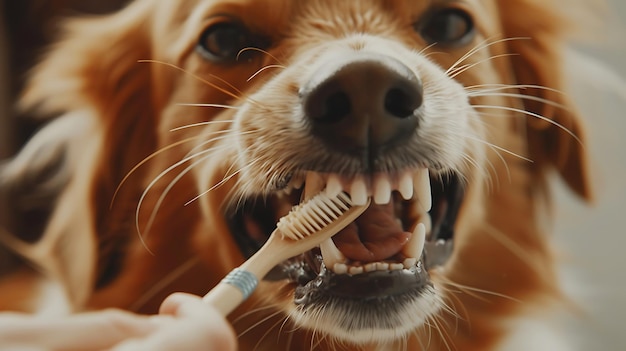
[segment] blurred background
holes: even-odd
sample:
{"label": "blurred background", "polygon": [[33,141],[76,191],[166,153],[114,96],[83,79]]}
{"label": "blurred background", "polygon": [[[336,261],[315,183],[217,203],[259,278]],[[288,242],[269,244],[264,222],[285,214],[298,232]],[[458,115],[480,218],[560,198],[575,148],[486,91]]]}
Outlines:
{"label": "blurred background", "polygon": [[[571,53],[567,66],[571,73],[571,94],[581,107],[588,129],[590,159],[596,192],[596,202],[591,208],[570,195],[560,182],[555,180],[556,188],[557,218],[555,241],[563,262],[562,269],[563,283],[582,308],[580,313],[566,316],[565,325],[577,350],[626,351],[626,220],[626,88],[622,80],[626,77],[626,0],[608,0],[610,5],[609,20],[603,35],[592,42],[575,44],[577,52],[583,52],[587,57]],[[121,6],[127,0],[0,0],[0,117],[0,161],[13,154],[38,124],[17,121],[10,104],[21,87],[24,72],[40,54],[42,46],[53,37],[56,17],[77,12],[99,13],[111,11]],[[6,209],[0,208],[0,219],[4,223],[14,220]],[[6,254],[0,249],[0,263]],[[0,264],[0,273],[8,267]],[[603,61],[604,68],[593,60]]]}
{"label": "blurred background", "polygon": [[578,45],[577,49],[606,64],[607,69],[598,68],[597,64],[572,56],[569,67],[571,78],[572,96],[581,107],[588,131],[590,159],[597,201],[590,207],[573,198],[560,184],[556,193],[557,208],[556,237],[557,246],[563,259],[562,276],[568,291],[579,302],[582,309],[581,314],[566,316],[568,331],[577,350],[626,351],[626,167],[626,86],[624,82],[626,75],[626,0],[610,0],[610,17],[602,37],[583,45]]}

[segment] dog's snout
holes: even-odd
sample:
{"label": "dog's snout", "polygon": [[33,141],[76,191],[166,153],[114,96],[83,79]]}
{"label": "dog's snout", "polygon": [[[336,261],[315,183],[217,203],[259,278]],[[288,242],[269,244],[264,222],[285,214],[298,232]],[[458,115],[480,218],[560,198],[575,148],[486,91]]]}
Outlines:
{"label": "dog's snout", "polygon": [[341,63],[328,64],[316,71],[311,80],[301,91],[305,112],[314,134],[333,146],[344,151],[352,151],[384,147],[386,144],[401,142],[413,134],[418,125],[418,110],[423,103],[422,83],[412,71],[397,59],[380,55],[369,55],[362,58]]}

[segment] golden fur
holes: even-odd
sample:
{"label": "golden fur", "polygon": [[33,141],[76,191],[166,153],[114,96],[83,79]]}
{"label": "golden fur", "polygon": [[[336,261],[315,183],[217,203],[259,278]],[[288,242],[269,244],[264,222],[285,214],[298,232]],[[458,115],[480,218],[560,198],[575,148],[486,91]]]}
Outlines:
{"label": "golden fur", "polygon": [[[591,199],[585,158],[583,128],[572,103],[562,94],[561,51],[571,24],[551,2],[530,0],[432,1],[438,5],[464,9],[474,18],[477,34],[470,43],[450,48],[429,45],[414,30],[412,24],[429,10],[429,1],[308,1],[192,0],[180,1],[136,0],[117,14],[68,20],[62,37],[36,69],[20,105],[55,118],[3,172],[4,184],[18,189],[23,176],[45,171],[54,161],[63,163],[50,180],[57,194],[55,207],[41,240],[30,247],[3,235],[8,244],[40,265],[46,277],[62,287],[71,311],[112,307],[153,313],[164,297],[175,290],[203,294],[245,259],[230,233],[225,211],[242,198],[269,195],[273,184],[291,167],[290,160],[323,152],[313,148],[306,134],[297,134],[289,117],[298,101],[297,91],[325,59],[356,52],[390,54],[418,72],[437,107],[433,113],[445,127],[432,125],[432,144],[441,150],[445,168],[461,173],[468,186],[457,225],[454,254],[444,267],[430,272],[444,307],[425,317],[428,322],[387,345],[391,349],[427,349],[488,350],[496,348],[512,329],[505,321],[537,311],[561,299],[545,222],[549,205],[546,179],[555,169],[576,194]],[[240,335],[240,349],[373,349],[379,346],[374,335],[369,345],[342,344],[342,334],[328,335],[289,324],[298,318],[292,301],[293,283],[267,282],[231,318]],[[199,34],[216,19],[210,14],[228,14],[270,38],[272,46],[232,65],[213,63],[193,50]],[[27,269],[0,279],[0,308],[30,310],[41,307],[41,291],[27,286],[45,278]],[[471,86],[518,85],[516,90],[485,89],[472,95]],[[195,103],[235,106],[231,108],[188,106]],[[287,312],[293,317],[282,325]]]}

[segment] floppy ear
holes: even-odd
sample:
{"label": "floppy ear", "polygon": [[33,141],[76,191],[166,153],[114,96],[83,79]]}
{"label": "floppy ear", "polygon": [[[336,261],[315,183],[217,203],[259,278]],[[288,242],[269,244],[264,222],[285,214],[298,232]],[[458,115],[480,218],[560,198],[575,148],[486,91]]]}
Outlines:
{"label": "floppy ear", "polygon": [[[15,160],[9,163],[2,173],[6,185],[18,190],[17,198],[39,200],[53,212],[41,238],[32,241],[33,258],[38,261],[47,261],[48,268],[66,287],[72,302],[78,306],[84,302],[97,282],[95,277],[103,277],[117,262],[107,256],[97,262],[96,250],[107,251],[118,249],[126,239],[123,232],[133,224],[131,206],[136,206],[138,194],[131,190],[140,186],[127,186],[118,196],[117,207],[110,209],[112,195],[123,177],[154,149],[155,135],[152,111],[151,66],[137,62],[150,57],[149,19],[151,1],[135,1],[125,9],[112,15],[71,19],[65,23],[61,39],[34,70],[20,103],[22,109],[33,111],[42,116],[55,118],[34,137]],[[130,178],[127,183],[141,183],[142,176]]]}
{"label": "floppy ear", "polygon": [[[95,116],[102,134],[102,146],[98,154],[91,157],[97,158],[94,189],[94,213],[101,215],[110,214],[109,206],[112,195],[123,177],[137,164],[153,150],[155,142],[154,106],[152,66],[138,61],[151,58],[150,16],[152,1],[133,1],[129,6],[112,15],[75,18],[65,22],[61,39],[39,65],[32,71],[32,78],[20,102],[22,108],[33,110],[46,116],[64,114],[70,112],[83,111],[86,116]],[[109,225],[105,217],[97,218],[97,227]],[[140,177],[135,177],[128,182],[139,181]]]}
{"label": "floppy ear", "polygon": [[[530,113],[527,117],[527,131],[530,156],[541,171],[551,168],[556,169],[571,189],[586,200],[592,200],[592,191],[589,178],[585,141],[584,126],[575,107],[564,93],[563,76],[564,62],[562,58],[565,32],[569,24],[567,19],[561,17],[562,11],[558,11],[555,5],[545,5],[551,2],[528,0],[502,1],[501,10],[506,37],[515,38],[508,42],[510,52],[514,54],[512,64],[518,84],[528,86],[520,92],[537,99],[525,99],[523,108]],[[532,88],[538,85],[542,88]]]}

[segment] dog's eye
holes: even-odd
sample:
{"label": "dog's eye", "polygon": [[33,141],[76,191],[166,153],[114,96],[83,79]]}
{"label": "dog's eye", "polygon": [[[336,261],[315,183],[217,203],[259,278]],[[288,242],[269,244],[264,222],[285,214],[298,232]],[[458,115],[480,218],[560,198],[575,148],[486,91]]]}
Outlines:
{"label": "dog's eye", "polygon": [[471,16],[466,12],[460,9],[452,8],[447,8],[436,11],[428,15],[425,20],[421,21],[416,28],[423,38],[428,42],[432,44],[436,44],[453,46],[465,44],[472,38],[474,31],[474,25]]}
{"label": "dog's eye", "polygon": [[242,52],[243,49],[251,47],[257,47],[257,42],[247,29],[246,27],[239,23],[233,22],[221,22],[208,27],[201,35],[196,49],[207,59],[218,62],[226,62],[238,60],[249,60],[251,52]]}

